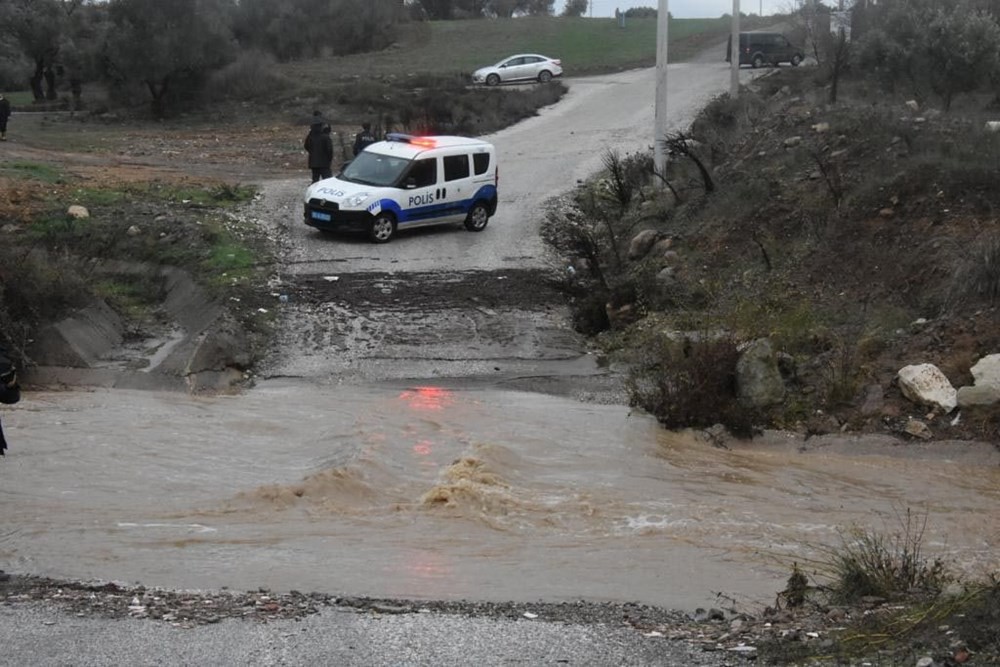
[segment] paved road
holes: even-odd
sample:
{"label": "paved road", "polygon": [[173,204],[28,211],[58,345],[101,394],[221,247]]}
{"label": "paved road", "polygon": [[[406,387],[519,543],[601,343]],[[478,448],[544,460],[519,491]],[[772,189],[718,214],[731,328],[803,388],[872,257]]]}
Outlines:
{"label": "paved road", "polygon": [[[655,69],[642,69],[614,74],[566,80],[570,91],[559,103],[542,110],[539,115],[485,138],[495,144],[499,152],[500,196],[498,211],[483,233],[470,233],[459,227],[428,229],[401,236],[387,245],[373,245],[365,239],[328,238],[301,223],[302,179],[270,183],[264,197],[285,206],[287,219],[291,220],[291,274],[310,274],[350,270],[354,272],[377,271],[415,272],[440,270],[443,266],[452,271],[539,267],[545,264],[545,250],[538,234],[547,201],[574,188],[578,179],[586,179],[601,169],[603,156],[610,149],[626,154],[651,148],[653,141]],[[670,129],[683,129],[690,125],[698,109],[729,85],[729,70],[724,62],[670,65],[668,111]]]}
{"label": "paved road", "polygon": [[347,666],[372,667],[498,665],[587,665],[596,666],[651,665],[698,667],[746,664],[731,652],[708,653],[685,642],[673,642],[662,636],[650,636],[626,626],[581,625],[523,619],[490,619],[438,614],[386,615],[329,610],[300,621],[229,621],[183,630],[165,622],[130,619],[117,621],[69,616],[45,607],[0,607],[0,664],[37,667],[66,666],[81,667],[187,665],[207,666],[242,665],[261,667],[276,665]]}

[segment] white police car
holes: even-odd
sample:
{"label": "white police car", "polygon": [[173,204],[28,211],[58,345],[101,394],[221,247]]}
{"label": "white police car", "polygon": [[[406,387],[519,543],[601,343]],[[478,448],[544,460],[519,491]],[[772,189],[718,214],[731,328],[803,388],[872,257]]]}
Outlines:
{"label": "white police car", "polygon": [[416,136],[392,133],[383,141],[374,143],[361,152],[336,176],[312,184],[305,193],[304,223],[324,231],[365,231],[374,243],[387,243],[399,230],[461,221],[469,231],[482,231],[497,208],[498,167],[495,147],[488,142],[456,136]]}

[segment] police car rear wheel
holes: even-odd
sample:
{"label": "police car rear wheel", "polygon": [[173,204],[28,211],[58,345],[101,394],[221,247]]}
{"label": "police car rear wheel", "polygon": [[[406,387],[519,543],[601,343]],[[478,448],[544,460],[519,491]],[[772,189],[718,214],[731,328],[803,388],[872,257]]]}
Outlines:
{"label": "police car rear wheel", "polygon": [[369,235],[371,240],[376,243],[387,243],[394,235],[396,227],[396,222],[392,216],[386,213],[380,213],[373,219]]}
{"label": "police car rear wheel", "polygon": [[489,214],[485,204],[480,202],[475,204],[469,212],[464,226],[470,231],[482,231],[487,225],[489,218]]}

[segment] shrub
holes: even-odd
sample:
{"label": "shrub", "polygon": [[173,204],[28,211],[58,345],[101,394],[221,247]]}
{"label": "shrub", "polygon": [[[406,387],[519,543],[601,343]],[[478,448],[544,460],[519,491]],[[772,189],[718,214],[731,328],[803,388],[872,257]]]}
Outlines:
{"label": "shrub", "polygon": [[899,517],[900,527],[895,532],[887,534],[867,528],[855,527],[841,534],[841,546],[827,550],[827,558],[822,569],[831,580],[829,591],[834,601],[844,603],[856,602],[868,595],[894,600],[913,594],[936,595],[950,579],[941,560],[929,560],[923,552],[923,540],[928,515],[916,515],[908,509]]}
{"label": "shrub", "polygon": [[711,337],[706,335],[700,340],[673,340],[664,336],[651,344],[631,374],[626,384],[631,405],[646,410],[667,428],[705,428],[720,423],[738,437],[748,437],[754,434],[755,411],[741,404],[737,399],[736,378],[736,366],[740,355],[735,340],[728,337]]}
{"label": "shrub", "polygon": [[258,51],[250,51],[242,54],[233,62],[211,74],[208,86],[209,96],[214,99],[255,100],[272,98],[291,88],[294,83],[277,70],[274,57]]}
{"label": "shrub", "polygon": [[1000,298],[1000,235],[990,234],[977,240],[969,249],[967,257],[954,273],[950,289],[951,293],[950,304],[957,307],[971,303],[984,301],[991,305],[995,304]]}

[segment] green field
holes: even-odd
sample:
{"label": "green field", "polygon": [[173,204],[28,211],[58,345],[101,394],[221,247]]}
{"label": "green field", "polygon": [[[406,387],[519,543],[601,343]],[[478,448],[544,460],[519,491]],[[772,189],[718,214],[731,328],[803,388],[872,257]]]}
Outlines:
{"label": "green field", "polygon": [[[452,74],[467,75],[476,69],[516,53],[535,52],[561,60],[567,76],[601,73],[654,65],[656,56],[656,19],[630,19],[622,29],[614,19],[538,17],[507,20],[463,20],[402,24],[397,44],[381,52],[289,63],[282,66],[283,71],[296,77],[338,79],[359,76],[406,76],[414,74]],[[699,51],[725,41],[731,26],[729,18],[710,19],[675,19],[670,22],[669,57],[671,61],[683,61]],[[755,27],[747,24],[754,19],[744,19],[744,28]]]}

